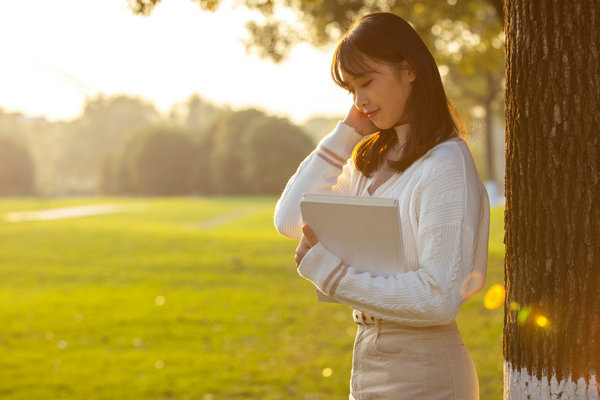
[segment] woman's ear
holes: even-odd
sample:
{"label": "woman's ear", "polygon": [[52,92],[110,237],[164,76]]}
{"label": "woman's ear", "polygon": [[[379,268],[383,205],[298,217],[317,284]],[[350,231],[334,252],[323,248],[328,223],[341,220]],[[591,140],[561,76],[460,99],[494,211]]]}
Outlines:
{"label": "woman's ear", "polygon": [[412,83],[414,82],[416,78],[416,74],[411,66],[409,66],[406,71],[407,77],[410,83]]}
{"label": "woman's ear", "polygon": [[402,77],[407,79],[409,83],[413,83],[416,78],[416,74],[413,68],[407,60],[404,60],[397,64],[398,71]]}

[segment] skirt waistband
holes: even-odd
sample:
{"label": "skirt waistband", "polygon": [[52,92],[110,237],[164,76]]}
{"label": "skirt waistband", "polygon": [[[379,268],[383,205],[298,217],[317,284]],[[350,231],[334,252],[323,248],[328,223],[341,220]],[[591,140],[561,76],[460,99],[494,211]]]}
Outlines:
{"label": "skirt waistband", "polygon": [[428,333],[442,333],[457,332],[457,326],[456,321],[452,321],[451,323],[443,325],[419,326],[413,326],[403,325],[392,322],[385,321],[358,310],[353,310],[353,318],[356,323],[360,325],[384,327],[397,329],[415,333],[419,332]]}

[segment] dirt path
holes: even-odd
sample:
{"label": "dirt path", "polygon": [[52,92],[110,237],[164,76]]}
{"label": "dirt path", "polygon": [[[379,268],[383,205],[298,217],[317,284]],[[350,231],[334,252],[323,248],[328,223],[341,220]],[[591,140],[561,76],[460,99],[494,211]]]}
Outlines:
{"label": "dirt path", "polygon": [[22,222],[31,221],[52,220],[82,217],[93,215],[105,214],[121,212],[141,211],[145,209],[145,206],[141,205],[109,204],[101,204],[99,205],[76,206],[44,210],[27,211],[19,212],[14,212],[5,214],[5,220],[9,222]]}

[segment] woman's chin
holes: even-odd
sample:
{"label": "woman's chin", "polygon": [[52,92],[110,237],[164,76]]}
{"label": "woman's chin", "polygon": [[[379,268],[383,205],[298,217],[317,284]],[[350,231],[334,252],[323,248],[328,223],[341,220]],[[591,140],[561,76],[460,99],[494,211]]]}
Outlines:
{"label": "woman's chin", "polygon": [[375,121],[372,121],[376,128],[380,130],[385,130],[390,129],[394,126],[392,124],[388,124],[379,122],[379,123]]}

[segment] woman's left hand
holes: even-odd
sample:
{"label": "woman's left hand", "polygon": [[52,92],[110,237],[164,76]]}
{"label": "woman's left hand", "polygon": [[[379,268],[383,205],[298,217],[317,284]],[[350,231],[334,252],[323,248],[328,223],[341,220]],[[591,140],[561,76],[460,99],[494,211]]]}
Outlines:
{"label": "woman's left hand", "polygon": [[303,225],[302,229],[303,235],[298,246],[296,250],[295,257],[296,266],[298,267],[306,254],[310,249],[318,243],[318,240],[313,230],[307,225]]}

